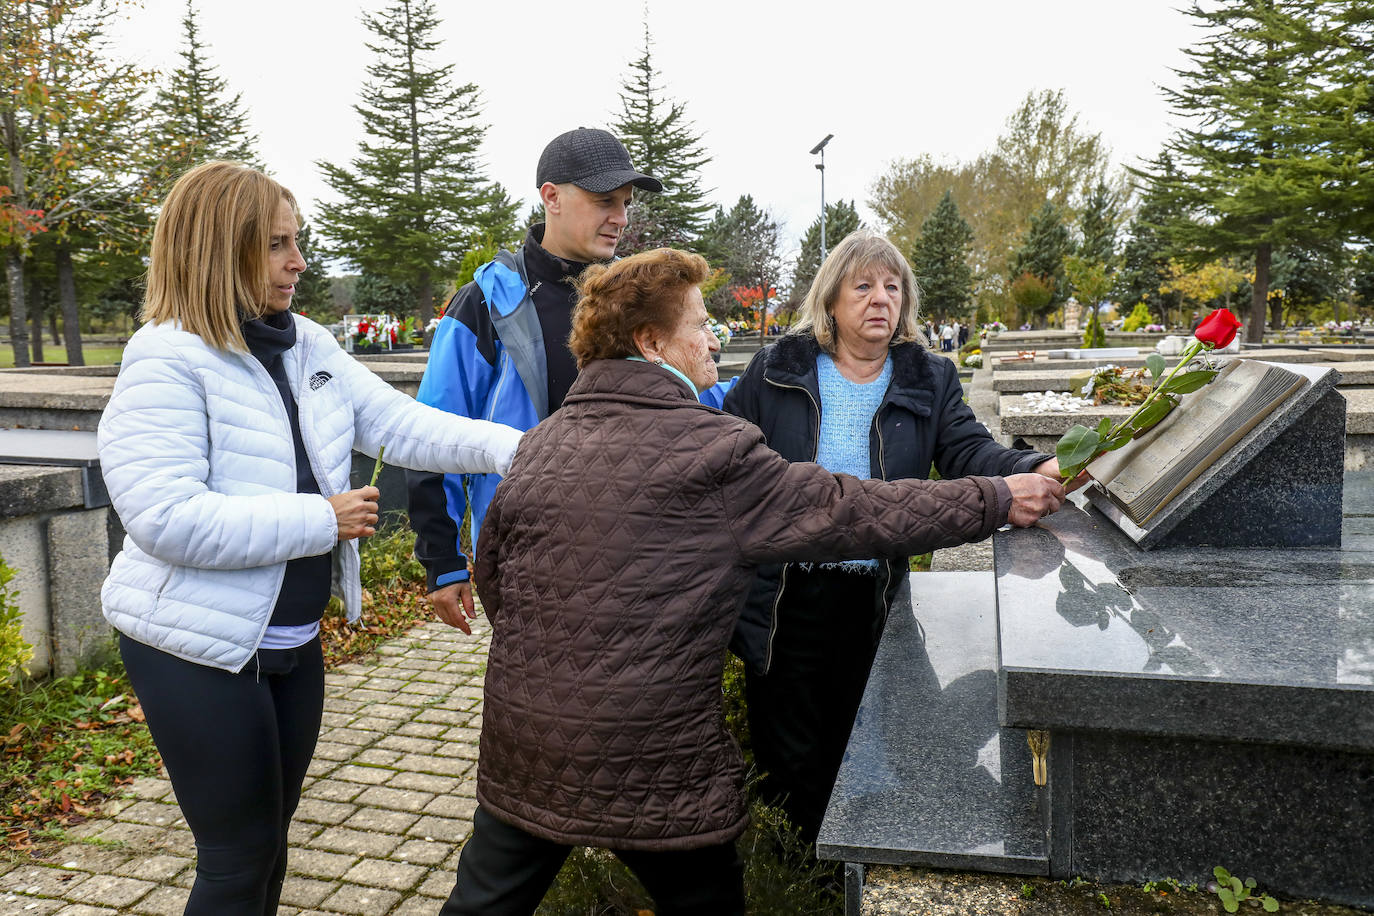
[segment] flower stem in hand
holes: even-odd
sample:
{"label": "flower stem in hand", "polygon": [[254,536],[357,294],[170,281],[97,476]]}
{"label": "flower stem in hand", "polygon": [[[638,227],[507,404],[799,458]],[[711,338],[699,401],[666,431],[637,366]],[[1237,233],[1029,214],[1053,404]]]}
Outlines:
{"label": "flower stem in hand", "polygon": [[376,458],[373,471],[369,482],[369,486],[375,486],[379,475],[383,465],[383,458],[386,446],[382,446]]}

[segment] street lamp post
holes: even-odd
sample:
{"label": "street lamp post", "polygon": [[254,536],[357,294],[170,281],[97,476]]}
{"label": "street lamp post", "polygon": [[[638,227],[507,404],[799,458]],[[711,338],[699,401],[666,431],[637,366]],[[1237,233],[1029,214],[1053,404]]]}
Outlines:
{"label": "street lamp post", "polygon": [[813,155],[820,154],[820,161],[815,167],[820,171],[821,183],[821,214],[820,259],[823,263],[827,253],[826,234],[826,217],[824,171],[824,148],[833,137],[833,133],[828,135],[815,145],[809,152]]}

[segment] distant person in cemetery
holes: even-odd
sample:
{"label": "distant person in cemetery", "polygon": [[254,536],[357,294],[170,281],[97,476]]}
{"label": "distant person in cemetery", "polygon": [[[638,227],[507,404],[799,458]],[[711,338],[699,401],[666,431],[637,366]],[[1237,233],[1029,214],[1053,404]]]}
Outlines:
{"label": "distant person in cemetery", "polygon": [[[790,334],[758,353],[725,399],[725,410],[760,426],[767,444],[791,462],[817,462],[831,472],[884,480],[927,479],[933,465],[943,480],[1031,473],[1058,487],[1058,463],[1052,456],[999,446],[965,403],[954,363],[930,355],[920,338],[919,298],[915,279],[901,252],[881,235],[861,230],[846,237],[823,262]],[[874,554],[870,558],[830,557],[827,562],[760,565],[731,645],[746,665],[746,693],[751,736],[767,794],[780,802],[809,844],[815,840],[893,597],[908,569],[908,557]]]}
{"label": "distant person in cemetery", "polygon": [[944,319],[940,328],[941,350],[944,352],[952,352],[955,332],[948,319]]}
{"label": "distant person in cemetery", "polygon": [[98,432],[99,455],[107,488],[127,536],[102,588],[103,614],[119,633],[120,651],[197,847],[196,877],[184,912],[201,916],[265,916],[276,913],[287,861],[287,832],[321,725],[324,681],[319,625],[331,591],[342,599],[350,621],[362,610],[357,538],[375,533],[378,489],[351,487],[349,475],[354,449],[404,467],[451,473],[503,473],[522,434],[509,426],[447,415],[400,394],[343,351],[325,328],[289,312],[297,278],[307,267],[297,246],[298,208],[290,192],[258,170],[231,162],[210,162],[183,175],[164,201],[153,238],[141,328],[131,338]]}
{"label": "distant person in cemetery", "polygon": [[659,248],[584,273],[570,344],[581,370],[560,410],[526,434],[511,472],[496,490],[477,544],[474,579],[493,629],[485,685],[474,832],[461,851],[455,887],[442,916],[522,916],[533,913],[573,845],[609,848],[637,874],[663,914],[718,916],[744,913],[743,868],[733,843],[747,825],[743,760],[723,721],[721,685],[724,651],[757,563],[900,555],[986,537],[1006,520],[1026,526],[1058,508],[1065,494],[1057,482],[1037,475],[887,482],[836,475],[816,464],[788,462],[765,445],[758,428],[697,401],[718,380],[711,354],[717,349],[699,287],[710,271],[699,255]]}
{"label": "distant person in cemetery", "polygon": [[967,344],[970,337],[970,329],[968,323],[956,324],[958,329],[957,336],[957,345],[960,349]]}
{"label": "distant person in cemetery", "polygon": [[[434,336],[417,400],[457,415],[493,419],[526,431],[558,409],[578,373],[567,344],[575,298],[574,281],[589,265],[611,260],[628,221],[632,189],[661,192],[661,182],[636,170],[622,143],[604,129],[578,128],[556,136],[541,153],[535,179],[547,220],[531,228],[519,252],[503,252],[476,271],[473,281],[460,288],[450,300]],[[410,521],[416,533],[415,553],[426,569],[429,596],[438,617],[451,624],[475,615],[467,558],[460,547],[460,532],[469,509],[471,540],[474,544],[500,476],[492,474],[462,475],[407,474]],[[724,390],[707,393],[707,402],[719,407]]]}

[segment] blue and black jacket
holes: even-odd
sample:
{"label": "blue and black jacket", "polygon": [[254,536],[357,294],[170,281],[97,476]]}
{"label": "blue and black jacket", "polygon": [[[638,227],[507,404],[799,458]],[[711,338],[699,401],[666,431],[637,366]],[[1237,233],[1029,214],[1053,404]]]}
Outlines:
{"label": "blue and black jacket", "polygon": [[[550,403],[547,345],[566,347],[566,340],[547,341],[531,291],[531,262],[537,259],[543,272],[559,261],[541,248],[543,226],[535,226],[519,252],[503,251],[476,271],[473,281],[460,288],[449,302],[431,343],[430,353],[416,400],[459,415],[499,422],[523,430],[529,430],[560,405]],[[426,569],[429,591],[469,579],[467,559],[459,545],[463,519],[470,509],[471,543],[475,543],[488,506],[501,478],[496,474],[442,475],[407,470],[409,513],[416,536],[415,553]],[[576,299],[570,274],[553,283],[537,276],[534,286],[542,289],[541,302],[552,293],[565,297],[569,317]],[[716,386],[701,395],[703,403],[720,408],[729,383]],[[584,266],[562,261],[564,271],[579,271]]]}

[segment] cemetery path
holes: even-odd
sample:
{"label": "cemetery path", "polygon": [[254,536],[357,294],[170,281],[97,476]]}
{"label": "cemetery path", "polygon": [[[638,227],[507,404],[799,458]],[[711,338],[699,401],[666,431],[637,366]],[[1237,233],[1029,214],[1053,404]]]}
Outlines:
{"label": "cemetery path", "polygon": [[[471,831],[483,677],[490,629],[478,619],[471,637],[436,621],[423,624],[381,646],[375,656],[327,671],[325,708],[319,743],[290,832],[290,872],[282,895],[281,916],[397,916],[436,913],[452,887],[459,846]],[[105,815],[70,830],[71,842],[44,859],[0,860],[0,916],[171,916],[182,913],[194,874],[194,844],[166,779],[152,777],[135,783],[129,797],[106,806]]]}

